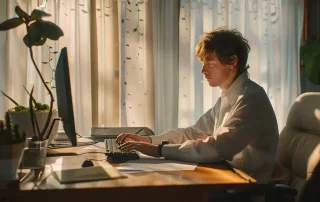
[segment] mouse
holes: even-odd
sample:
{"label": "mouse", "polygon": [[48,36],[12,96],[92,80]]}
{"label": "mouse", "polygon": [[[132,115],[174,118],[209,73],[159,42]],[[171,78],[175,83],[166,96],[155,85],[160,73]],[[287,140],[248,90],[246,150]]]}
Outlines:
{"label": "mouse", "polygon": [[83,169],[85,167],[89,167],[94,166],[93,162],[90,160],[85,160],[82,165]]}

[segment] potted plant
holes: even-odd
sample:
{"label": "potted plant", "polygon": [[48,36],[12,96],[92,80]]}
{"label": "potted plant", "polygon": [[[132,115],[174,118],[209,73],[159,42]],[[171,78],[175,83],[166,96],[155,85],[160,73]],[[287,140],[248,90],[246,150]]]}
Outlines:
{"label": "potted plant", "polygon": [[[33,97],[33,88],[29,96],[30,96],[29,103],[29,115],[33,133],[32,138],[27,139],[28,148],[25,153],[25,157],[24,162],[31,162],[31,158],[42,158],[44,153],[46,153],[46,146],[48,142],[47,138],[49,130],[50,123],[52,119],[54,98],[51,90],[48,86],[39,69],[35,61],[33,51],[33,46],[40,46],[44,45],[47,39],[57,40],[64,35],[62,29],[58,26],[52,22],[43,20],[43,17],[47,17],[51,15],[43,11],[34,8],[30,16],[18,6],[16,6],[15,11],[18,17],[11,18],[5,21],[0,24],[0,31],[4,31],[12,29],[22,25],[26,27],[27,34],[24,36],[23,41],[29,50],[31,59],[34,66],[40,78],[42,83],[47,91],[50,97],[50,103],[47,116],[44,123],[44,126],[40,128],[37,118],[35,114],[35,107],[38,105]],[[35,160],[34,162],[40,163]],[[34,166],[37,168],[39,165]]]}
{"label": "potted plant", "polygon": [[0,180],[17,180],[17,171],[21,162],[25,146],[25,133],[20,134],[18,125],[14,125],[13,128],[11,122],[8,112],[5,116],[6,123],[0,121],[0,166],[1,170],[0,175]]}
{"label": "potted plant", "polygon": [[[15,100],[10,97],[5,93],[1,91],[3,95],[9,99],[13,104],[14,102],[15,107],[8,109],[7,111],[11,119],[13,124],[15,124],[19,125],[19,127],[20,133],[25,132],[27,138],[33,137],[35,133],[34,133],[31,120],[30,117],[30,107],[27,107],[17,103]],[[45,122],[49,112],[49,105],[38,102],[33,98],[33,104],[33,108],[39,127],[39,128],[43,128],[45,126]],[[55,137],[56,137],[59,126],[59,122],[55,122],[55,124],[51,131],[51,134],[49,135],[48,144],[50,144]],[[52,116],[50,122],[52,122],[53,118],[54,117],[58,117],[58,114],[56,110],[52,110]],[[24,87],[29,96],[30,96],[30,94],[26,88]]]}
{"label": "potted plant", "polygon": [[316,37],[309,37],[300,48],[300,57],[304,64],[303,66],[307,77],[310,82],[317,85],[320,85],[320,36]]}

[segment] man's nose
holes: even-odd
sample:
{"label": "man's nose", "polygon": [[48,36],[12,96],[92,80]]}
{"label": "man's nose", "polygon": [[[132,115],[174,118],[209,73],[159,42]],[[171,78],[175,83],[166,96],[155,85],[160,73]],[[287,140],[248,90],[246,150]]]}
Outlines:
{"label": "man's nose", "polygon": [[205,71],[205,65],[202,65],[201,73],[204,73]]}

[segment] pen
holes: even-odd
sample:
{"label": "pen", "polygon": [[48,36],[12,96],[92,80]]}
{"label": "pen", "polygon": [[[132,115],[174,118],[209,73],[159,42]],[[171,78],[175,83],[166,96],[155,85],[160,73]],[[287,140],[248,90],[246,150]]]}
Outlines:
{"label": "pen", "polygon": [[140,133],[143,129],[143,127],[141,128],[136,132],[133,134],[137,134]]}
{"label": "pen", "polygon": [[246,178],[236,170],[234,169],[232,165],[230,165],[230,163],[225,160],[224,161],[225,165],[234,173],[244,180],[249,183],[251,183],[251,180],[248,178]]}

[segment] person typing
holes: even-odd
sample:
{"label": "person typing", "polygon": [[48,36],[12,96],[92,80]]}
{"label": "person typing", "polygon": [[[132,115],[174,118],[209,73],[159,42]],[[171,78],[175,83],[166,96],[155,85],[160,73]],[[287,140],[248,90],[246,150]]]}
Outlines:
{"label": "person typing", "polygon": [[200,163],[214,163],[223,161],[227,161],[237,168],[242,170],[257,180],[258,183],[266,183],[269,179],[274,165],[279,136],[278,127],[276,117],[268,97],[263,88],[249,78],[247,61],[250,47],[247,41],[238,30],[219,29],[211,32],[203,34],[199,42],[196,47],[196,54],[203,65],[201,71],[211,87],[219,87],[222,91],[221,95],[214,107],[207,111],[193,126],[171,130],[162,134],[150,137],[133,134],[120,134],[116,140],[121,150],[136,150],[148,155],[156,157],[163,157],[166,159]]}

